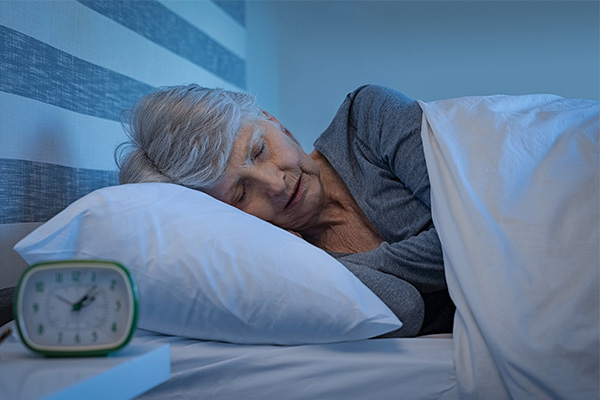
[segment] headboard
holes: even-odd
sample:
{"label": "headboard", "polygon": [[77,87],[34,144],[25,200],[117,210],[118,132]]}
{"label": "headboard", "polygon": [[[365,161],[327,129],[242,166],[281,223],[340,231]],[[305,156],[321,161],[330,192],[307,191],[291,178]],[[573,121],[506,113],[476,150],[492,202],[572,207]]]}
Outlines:
{"label": "headboard", "polygon": [[130,107],[136,99],[158,86],[196,82],[202,85],[238,90],[246,89],[246,46],[245,5],[243,1],[93,0],[28,1],[0,1],[0,172],[2,179],[0,190],[0,325],[11,319],[13,289],[27,264],[12,250],[15,243],[77,199],[98,188],[118,184],[113,154],[115,147],[126,138],[119,120],[121,111]]}

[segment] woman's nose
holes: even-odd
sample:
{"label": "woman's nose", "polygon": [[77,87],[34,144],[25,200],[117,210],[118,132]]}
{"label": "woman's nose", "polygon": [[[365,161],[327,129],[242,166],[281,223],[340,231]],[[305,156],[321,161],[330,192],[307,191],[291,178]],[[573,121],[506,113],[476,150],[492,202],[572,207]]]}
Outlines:
{"label": "woman's nose", "polygon": [[261,190],[266,194],[271,197],[279,195],[286,191],[285,176],[284,172],[277,168],[262,168],[256,172],[255,177],[258,186],[263,189]]}

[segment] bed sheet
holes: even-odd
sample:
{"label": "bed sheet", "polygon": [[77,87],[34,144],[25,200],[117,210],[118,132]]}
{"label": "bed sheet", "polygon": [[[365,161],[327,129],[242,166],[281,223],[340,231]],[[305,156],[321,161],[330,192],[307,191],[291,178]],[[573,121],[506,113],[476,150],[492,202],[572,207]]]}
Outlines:
{"label": "bed sheet", "polygon": [[599,183],[600,104],[591,100],[571,100],[549,95],[474,97],[420,104],[424,112],[422,136],[431,185],[433,218],[442,244],[449,292],[457,307],[454,324],[453,339],[458,393],[461,398],[486,399],[599,399],[599,383],[600,190]]}
{"label": "bed sheet", "polygon": [[290,346],[244,345],[186,339],[181,337],[169,336],[138,330],[133,343],[169,343],[171,351],[171,379],[141,397],[145,400],[172,398],[183,399],[334,399],[437,399],[448,400],[457,399],[451,336],[399,339],[376,339],[327,344]]}

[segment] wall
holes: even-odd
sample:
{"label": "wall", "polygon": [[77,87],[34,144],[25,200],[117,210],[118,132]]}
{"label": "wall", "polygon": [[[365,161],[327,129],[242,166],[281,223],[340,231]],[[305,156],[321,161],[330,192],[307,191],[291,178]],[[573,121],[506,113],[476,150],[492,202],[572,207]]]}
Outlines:
{"label": "wall", "polygon": [[11,248],[19,239],[80,197],[97,188],[117,183],[113,151],[125,138],[119,119],[121,110],[129,108],[137,98],[158,86],[194,82],[208,86],[218,86],[238,90],[246,89],[246,28],[244,3],[238,1],[114,0],[100,1],[90,0],[28,1],[0,1],[0,173],[2,180],[0,187],[0,289],[14,285],[26,264]]}
{"label": "wall", "polygon": [[470,95],[552,93],[568,97],[599,98],[599,2],[492,1],[283,1],[270,3],[276,12],[276,48],[279,74],[278,81],[279,119],[298,137],[306,150],[312,149],[312,142],[327,126],[346,93],[365,83],[376,83],[390,86],[411,96],[425,101]]}
{"label": "wall", "polygon": [[279,74],[280,76],[278,54],[287,50],[278,48],[277,35],[277,22],[278,16],[276,12],[275,3],[271,1],[246,1],[247,37],[247,90],[256,96],[262,107],[275,115],[279,115]]}

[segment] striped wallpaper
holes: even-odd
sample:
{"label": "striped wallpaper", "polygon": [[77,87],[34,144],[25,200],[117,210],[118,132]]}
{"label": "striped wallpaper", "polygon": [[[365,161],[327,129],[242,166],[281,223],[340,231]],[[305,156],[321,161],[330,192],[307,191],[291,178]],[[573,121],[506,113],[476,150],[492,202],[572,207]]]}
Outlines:
{"label": "striped wallpaper", "polygon": [[121,111],[131,106],[136,99],[158,86],[196,82],[202,85],[238,90],[246,89],[246,46],[245,5],[243,1],[173,0],[41,0],[0,1],[0,172],[2,179],[0,186],[0,289],[14,286],[26,264],[11,248],[18,240],[77,199],[97,188],[117,184],[113,153],[116,146],[126,138],[119,121]]}

